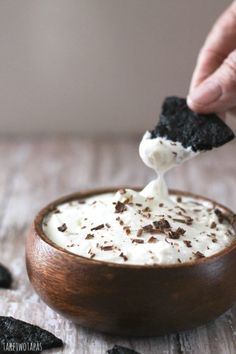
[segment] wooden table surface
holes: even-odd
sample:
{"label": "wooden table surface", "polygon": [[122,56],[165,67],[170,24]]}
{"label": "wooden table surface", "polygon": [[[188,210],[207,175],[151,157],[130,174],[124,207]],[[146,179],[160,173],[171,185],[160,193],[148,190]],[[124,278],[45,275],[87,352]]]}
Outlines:
{"label": "wooden table surface", "polygon": [[[14,277],[14,285],[12,290],[0,290],[0,314],[12,316],[38,325],[50,331],[62,339],[65,344],[64,348],[48,351],[44,353],[93,354],[103,354],[115,344],[123,345],[134,349],[143,354],[152,354],[157,353],[232,354],[236,354],[236,305],[215,321],[196,329],[161,337],[139,339],[135,338],[124,338],[98,333],[75,325],[54,312],[44,304],[34,292],[28,280],[25,268],[24,251],[25,238],[35,213],[44,205],[59,196],[86,188],[103,186],[130,185],[140,185],[144,184],[153,177],[153,172],[143,165],[138,156],[138,138],[108,139],[100,139],[69,137],[62,136],[51,138],[32,138],[28,139],[0,138],[0,240],[1,262],[9,267]],[[236,167],[235,163],[236,147],[236,140],[223,147],[212,152],[206,153],[192,161],[187,162],[167,176],[169,186],[197,193],[211,197],[236,211]]]}

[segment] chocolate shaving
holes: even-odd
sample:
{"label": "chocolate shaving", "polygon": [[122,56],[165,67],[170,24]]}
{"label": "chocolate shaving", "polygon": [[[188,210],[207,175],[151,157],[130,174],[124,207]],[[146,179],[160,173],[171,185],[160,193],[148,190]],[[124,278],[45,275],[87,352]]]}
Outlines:
{"label": "chocolate shaving", "polygon": [[118,217],[116,219],[122,227],[124,225],[124,221],[120,219],[122,218]]}
{"label": "chocolate shaving", "polygon": [[186,219],[181,219],[173,218],[173,221],[186,224],[187,225],[191,225],[193,221],[193,219],[192,218],[187,216]]}
{"label": "chocolate shaving", "polygon": [[213,221],[210,226],[212,229],[216,228],[216,223]]}
{"label": "chocolate shaving", "polygon": [[199,251],[195,252],[197,253],[192,253],[194,254],[196,258],[200,259],[201,258],[205,258],[204,254]]}
{"label": "chocolate shaving", "polygon": [[193,247],[192,246],[191,241],[189,240],[185,240],[183,241],[185,245],[189,248]]}
{"label": "chocolate shaving", "polygon": [[94,238],[94,234],[87,234],[86,238],[84,239],[93,239]]}
{"label": "chocolate shaving", "polygon": [[219,223],[223,223],[224,219],[225,219],[224,215],[221,210],[220,210],[216,208],[214,211],[218,218]]}
{"label": "chocolate shaving", "polygon": [[[164,230],[162,230],[157,228],[153,228],[150,232],[152,234],[162,234],[166,231]],[[167,230],[169,229],[165,229]]]}
{"label": "chocolate shaving", "polygon": [[142,239],[132,239],[132,243],[139,243],[140,244],[144,243],[144,240]]}
{"label": "chocolate shaving", "polygon": [[119,201],[118,201],[115,206],[115,212],[117,213],[121,213],[127,210],[127,208],[125,204]]}
{"label": "chocolate shaving", "polygon": [[172,239],[179,239],[180,237],[181,236],[185,234],[186,230],[183,229],[179,227],[180,228],[178,228],[174,231],[175,230],[171,230],[168,232],[168,236]]}
{"label": "chocolate shaving", "polygon": [[108,228],[111,228],[111,225],[107,223],[104,225]]}
{"label": "chocolate shaving", "polygon": [[152,236],[148,241],[148,243],[156,243],[157,241],[157,239],[156,238]]}
{"label": "chocolate shaving", "polygon": [[143,212],[151,212],[151,209],[149,207],[145,207],[143,210]]}
{"label": "chocolate shaving", "polygon": [[101,246],[101,250],[108,251],[113,250],[113,246],[111,245],[109,246]]}
{"label": "chocolate shaving", "polygon": [[182,212],[186,213],[186,210],[183,208],[179,206],[178,207]]}
{"label": "chocolate shaving", "polygon": [[[66,246],[69,247],[74,247],[76,245],[73,243],[69,245]],[[77,246],[79,246],[78,244]]]}
{"label": "chocolate shaving", "polygon": [[137,235],[135,236],[140,237],[142,235],[143,231],[143,229],[139,229],[137,232]]}
{"label": "chocolate shaving", "polygon": [[67,226],[64,222],[62,225],[58,227],[58,230],[61,232],[65,232],[67,230]]}
{"label": "chocolate shaving", "polygon": [[132,232],[131,231],[129,226],[124,226],[123,228],[127,235],[128,235]]}
{"label": "chocolate shaving", "polygon": [[181,219],[173,218],[173,221],[186,224],[186,220],[185,219]]}
{"label": "chocolate shaving", "polygon": [[135,203],[136,206],[141,207],[142,207],[142,204],[140,203]]}
{"label": "chocolate shaving", "polygon": [[177,200],[178,203],[181,203],[182,201],[182,199],[179,195],[176,200]]}
{"label": "chocolate shaving", "polygon": [[142,230],[143,228],[143,231],[148,232],[152,232],[153,228],[154,227],[150,224],[143,226]]}
{"label": "chocolate shaving", "polygon": [[164,205],[165,204],[161,203],[160,202],[159,207],[163,207]]}
{"label": "chocolate shaving", "polygon": [[170,225],[168,221],[165,219],[163,218],[158,221],[154,221],[153,223],[156,228],[161,230],[164,231],[166,229],[170,229]]}
{"label": "chocolate shaving", "polygon": [[101,224],[95,227],[91,228],[91,231],[103,229],[101,228],[104,228],[104,224]]}
{"label": "chocolate shaving", "polygon": [[122,254],[118,255],[124,259],[124,261],[126,261],[128,260],[128,257],[123,254],[123,252],[120,253]]}

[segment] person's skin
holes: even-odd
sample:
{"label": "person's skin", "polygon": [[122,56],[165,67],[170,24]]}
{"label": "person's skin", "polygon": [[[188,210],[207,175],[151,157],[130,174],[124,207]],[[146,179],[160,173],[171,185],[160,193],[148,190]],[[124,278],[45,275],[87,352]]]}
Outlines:
{"label": "person's skin", "polygon": [[213,27],[200,51],[195,69],[193,74],[188,96],[187,101],[190,108],[195,111],[201,113],[205,113],[216,112],[222,115],[235,109],[236,112],[236,2],[235,0],[223,14],[222,14]]}

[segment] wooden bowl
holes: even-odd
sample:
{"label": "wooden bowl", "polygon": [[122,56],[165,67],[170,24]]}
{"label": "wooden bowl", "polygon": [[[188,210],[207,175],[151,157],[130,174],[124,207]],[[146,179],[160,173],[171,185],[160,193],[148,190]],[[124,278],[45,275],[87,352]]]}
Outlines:
{"label": "wooden bowl", "polygon": [[[43,218],[59,204],[77,199],[110,192],[114,192],[121,187],[114,188],[94,190],[73,194],[57,200],[41,210],[35,219],[27,241],[26,250],[26,263],[29,278],[35,290],[46,304],[62,315],[81,325],[105,332],[122,335],[149,336],[160,335],[190,328],[203,324],[215,318],[232,306],[236,299],[236,241],[227,248],[219,253],[210,257],[200,259],[187,263],[171,265],[134,265],[118,264],[95,260],[76,255],[56,245],[46,237],[42,229]],[[171,191],[171,194],[189,196],[209,201],[209,199],[188,193]],[[232,216],[232,212],[222,205],[214,203],[226,213]]]}

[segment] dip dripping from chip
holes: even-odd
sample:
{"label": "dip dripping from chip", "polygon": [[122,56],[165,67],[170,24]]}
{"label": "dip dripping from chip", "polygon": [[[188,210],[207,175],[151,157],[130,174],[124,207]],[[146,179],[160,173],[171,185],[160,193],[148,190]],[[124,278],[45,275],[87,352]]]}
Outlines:
{"label": "dip dripping from chip", "polygon": [[168,190],[164,178],[165,172],[189,159],[194,157],[202,151],[210,150],[213,148],[218,147],[228,142],[234,138],[234,132],[215,114],[207,114],[209,115],[198,114],[190,110],[186,103],[186,99],[173,96],[166,98],[163,104],[159,122],[153,131],[147,131],[144,135],[139,147],[140,157],[147,166],[155,170],[158,176],[156,180],[150,182],[143,190],[141,194],[146,197],[158,196],[160,200],[164,200],[168,199]]}

